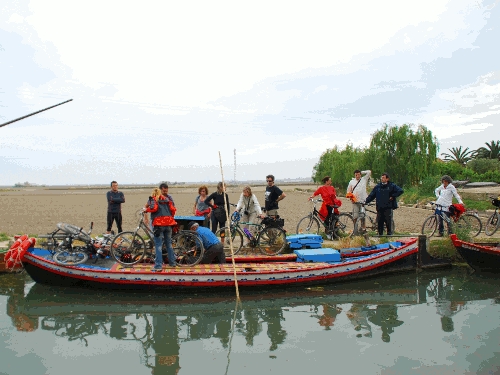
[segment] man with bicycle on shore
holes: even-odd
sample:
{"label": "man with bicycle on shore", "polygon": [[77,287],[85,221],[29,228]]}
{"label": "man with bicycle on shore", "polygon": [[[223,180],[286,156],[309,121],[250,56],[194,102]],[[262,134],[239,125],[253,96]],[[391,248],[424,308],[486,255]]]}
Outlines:
{"label": "man with bicycle on shore", "polygon": [[[352,214],[354,222],[356,226],[356,222],[360,215],[362,204],[361,202],[364,202],[368,196],[367,191],[368,182],[371,176],[371,170],[359,171],[361,170],[354,170],[354,177],[349,183],[347,188],[347,192],[352,194],[351,198],[352,204]],[[361,218],[360,222],[361,224],[361,232],[365,232],[366,230],[365,218]],[[362,174],[364,175],[362,178]]]}
{"label": "man with bicycle on shore", "polygon": [[384,223],[387,229],[387,235],[393,235],[392,221],[393,215],[393,210],[397,208],[397,197],[404,193],[403,189],[390,181],[390,177],[388,173],[384,172],[381,176],[381,182],[374,187],[374,188],[363,203],[366,204],[376,199],[376,203],[378,234],[382,237],[384,229]]}
{"label": "man with bicycle on shore", "polygon": [[453,196],[457,199],[458,203],[463,205],[463,202],[455,187],[451,184],[452,180],[450,176],[444,175],[441,179],[442,184],[435,189],[435,194],[437,199],[435,203],[436,205],[436,212],[438,215],[439,222],[438,230],[439,232],[437,236],[442,238],[444,234],[444,226],[443,219],[440,214],[441,212],[447,216],[450,217],[451,214],[449,208],[453,202]]}

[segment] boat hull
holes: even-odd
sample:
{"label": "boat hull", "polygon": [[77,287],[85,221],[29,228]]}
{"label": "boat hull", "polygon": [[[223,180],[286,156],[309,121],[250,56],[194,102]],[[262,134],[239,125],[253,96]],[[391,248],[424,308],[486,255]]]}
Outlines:
{"label": "boat hull", "polygon": [[468,264],[472,268],[478,272],[485,273],[500,274],[500,247],[494,246],[488,246],[462,241],[457,238],[456,235],[452,235],[451,238],[457,251],[460,255]]}
{"label": "boat hull", "polygon": [[[26,252],[23,261],[24,267],[33,280],[39,283],[62,286],[77,287],[123,289],[133,290],[142,289],[155,289],[226,288],[234,287],[234,272],[232,264],[220,265],[215,264],[173,268],[165,267],[162,272],[153,272],[150,265],[137,264],[132,267],[125,267],[119,264],[115,264],[109,268],[88,265],[68,267],[61,266],[53,262],[46,254],[45,258],[39,248]],[[262,288],[291,285],[306,285],[345,281],[389,273],[415,269],[417,265],[417,239],[409,239],[401,247],[361,257],[349,258],[337,263],[303,263],[295,262],[239,263],[235,265],[239,288]]]}

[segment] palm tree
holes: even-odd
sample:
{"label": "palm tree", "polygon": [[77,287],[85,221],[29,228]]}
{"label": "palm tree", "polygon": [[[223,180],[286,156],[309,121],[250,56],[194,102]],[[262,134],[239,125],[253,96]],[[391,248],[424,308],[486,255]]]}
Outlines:
{"label": "palm tree", "polygon": [[448,150],[451,154],[445,153],[440,154],[444,156],[444,160],[448,162],[455,162],[463,166],[465,166],[469,160],[470,161],[473,158],[475,154],[475,150],[471,150],[470,151],[468,147],[463,150],[462,151],[462,146],[461,146],[457,148],[454,147]]}
{"label": "palm tree", "polygon": [[480,147],[480,148],[476,150],[476,158],[496,159],[500,160],[500,141],[496,141],[492,140],[491,143],[486,142],[485,145],[488,147]]}

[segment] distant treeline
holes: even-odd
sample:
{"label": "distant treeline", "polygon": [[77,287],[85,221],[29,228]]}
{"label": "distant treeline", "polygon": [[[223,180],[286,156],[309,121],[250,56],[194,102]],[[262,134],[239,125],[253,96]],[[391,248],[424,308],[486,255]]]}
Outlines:
{"label": "distant treeline", "polygon": [[[325,176],[331,176],[334,185],[345,189],[353,176],[353,171],[357,169],[362,170],[370,169],[375,180],[379,179],[380,175],[385,172],[389,173],[392,181],[401,186],[412,187],[418,187],[425,191],[433,191],[443,174],[449,175],[456,180],[469,180],[470,182],[489,181],[500,183],[500,163],[495,146],[500,146],[500,141],[486,143],[487,148],[483,147],[474,151],[455,149],[449,150],[452,154],[444,154],[444,160],[437,157],[439,148],[437,138],[423,125],[414,125],[390,126],[386,124],[381,129],[373,133],[368,147],[354,147],[351,143],[342,148],[336,146],[324,152],[313,169],[313,180],[318,183]],[[457,150],[468,152],[466,160],[454,158],[452,153]]]}

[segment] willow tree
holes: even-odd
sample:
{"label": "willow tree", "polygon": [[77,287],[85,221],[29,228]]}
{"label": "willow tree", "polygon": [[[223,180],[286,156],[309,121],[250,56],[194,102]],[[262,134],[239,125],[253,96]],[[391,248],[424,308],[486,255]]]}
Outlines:
{"label": "willow tree", "polygon": [[319,182],[326,176],[331,176],[334,187],[346,188],[349,182],[354,176],[353,172],[357,169],[364,169],[363,162],[365,149],[354,147],[349,143],[343,148],[335,146],[331,149],[329,149],[322,154],[318,162],[313,169],[313,179],[315,182]]}
{"label": "willow tree", "polygon": [[417,126],[405,124],[401,126],[390,126],[385,124],[383,128],[372,134],[370,145],[365,155],[367,164],[370,165],[374,176],[378,177],[381,173],[386,172],[390,174],[391,180],[401,186],[410,185],[418,185],[426,177],[432,175],[433,164],[436,160],[438,149],[438,144],[437,139],[433,137],[432,132],[422,125]]}

